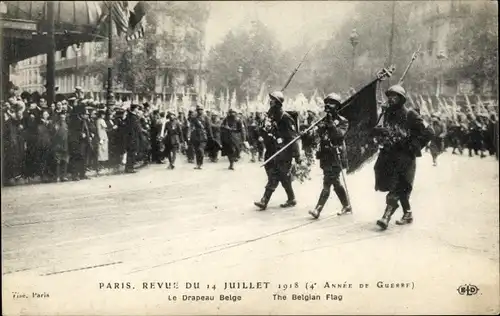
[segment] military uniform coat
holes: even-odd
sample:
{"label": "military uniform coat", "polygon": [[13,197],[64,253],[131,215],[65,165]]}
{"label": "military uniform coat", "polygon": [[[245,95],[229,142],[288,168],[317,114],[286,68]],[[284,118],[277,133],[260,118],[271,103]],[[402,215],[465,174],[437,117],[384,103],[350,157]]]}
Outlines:
{"label": "military uniform coat", "polygon": [[182,130],[181,124],[176,120],[174,121],[169,121],[165,123],[164,135],[164,139],[165,149],[169,151],[176,150],[178,149],[181,143],[184,143],[184,136]]}
{"label": "military uniform coat", "polygon": [[346,147],[344,139],[345,136],[349,127],[348,120],[340,115],[330,120],[326,119],[318,125],[317,135],[318,135],[320,147],[316,157],[320,160],[320,167],[325,170],[325,169],[334,167],[335,168],[347,168]]}
{"label": "military uniform coat", "polygon": [[[281,118],[275,122],[274,136],[276,140],[277,151],[282,148],[291,141],[297,136],[297,132],[296,123],[290,114],[283,112]],[[285,150],[278,155],[275,159],[278,161],[291,161],[295,157],[299,157],[300,153],[297,141]]]}
{"label": "military uniform coat", "polygon": [[422,157],[421,150],[428,143],[432,136],[433,132],[424,123],[423,119],[416,111],[407,109],[403,106],[398,109],[388,109],[383,117],[384,127],[389,131],[381,136],[376,131],[375,136],[380,136],[385,146],[381,149],[374,168],[375,172],[375,190],[385,192],[396,190],[398,186],[412,187],[415,175],[416,167],[416,157]]}
{"label": "military uniform coat", "polygon": [[221,128],[221,134],[222,156],[231,156],[238,155],[241,149],[244,139],[246,139],[246,132],[245,127],[241,119],[234,117],[226,117],[222,123]]}
{"label": "military uniform coat", "polygon": [[192,143],[206,143],[208,140],[213,138],[211,126],[209,119],[206,115],[200,116],[196,115],[190,119],[189,132],[190,138]]}

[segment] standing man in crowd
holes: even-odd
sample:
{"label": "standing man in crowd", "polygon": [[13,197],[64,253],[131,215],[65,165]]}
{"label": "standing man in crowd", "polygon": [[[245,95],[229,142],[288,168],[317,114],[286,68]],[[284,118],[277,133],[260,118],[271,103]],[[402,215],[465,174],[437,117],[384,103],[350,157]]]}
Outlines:
{"label": "standing man in crowd", "polygon": [[138,114],[138,104],[131,104],[129,111],[127,112],[126,121],[125,137],[126,151],[126,160],[125,173],[136,173],[135,166],[136,160],[139,153],[142,148],[142,140],[143,134],[140,118]]}

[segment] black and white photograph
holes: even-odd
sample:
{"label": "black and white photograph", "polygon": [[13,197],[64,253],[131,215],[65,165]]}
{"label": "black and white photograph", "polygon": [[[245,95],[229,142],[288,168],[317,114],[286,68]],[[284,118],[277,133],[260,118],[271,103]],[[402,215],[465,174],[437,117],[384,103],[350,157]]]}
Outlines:
{"label": "black and white photograph", "polygon": [[1,90],[1,191],[2,315],[397,315],[496,315],[500,314],[498,2],[487,0],[366,1],[0,1]]}

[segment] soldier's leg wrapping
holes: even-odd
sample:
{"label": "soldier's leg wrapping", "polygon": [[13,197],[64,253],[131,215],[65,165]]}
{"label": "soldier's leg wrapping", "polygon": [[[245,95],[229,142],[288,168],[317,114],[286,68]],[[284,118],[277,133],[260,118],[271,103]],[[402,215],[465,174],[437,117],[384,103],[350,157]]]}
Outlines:
{"label": "soldier's leg wrapping", "polygon": [[318,200],[316,207],[317,210],[321,211],[326,204],[330,195],[331,185],[332,185],[330,177],[327,175],[325,171],[323,171],[323,187]]}
{"label": "soldier's leg wrapping", "polygon": [[340,175],[341,171],[340,167],[332,167],[329,171],[328,173],[329,181],[333,186],[336,194],[343,207],[349,206],[349,201],[348,199],[346,190],[342,184],[340,180]]}
{"label": "soldier's leg wrapping", "polygon": [[228,156],[229,164],[230,162],[229,168],[233,168],[234,164],[234,163],[236,160],[235,154],[233,153],[231,153],[226,156]]}
{"label": "soldier's leg wrapping", "polygon": [[292,201],[295,200],[295,196],[294,191],[292,185],[292,180],[290,171],[292,165],[292,161],[280,161],[279,171],[280,175],[280,181],[287,195],[288,201]]}
{"label": "soldier's leg wrapping", "polygon": [[268,180],[266,186],[265,185],[266,190],[269,190],[273,192],[275,191],[280,182],[279,173],[277,166],[266,166],[266,171],[268,176]]}
{"label": "soldier's leg wrapping", "polygon": [[202,166],[203,165],[204,155],[205,144],[204,142],[200,142],[200,143],[195,144],[195,148],[196,162],[198,166]]}
{"label": "soldier's leg wrapping", "polygon": [[259,142],[258,145],[258,158],[260,162],[263,158],[265,148],[262,142]]}
{"label": "soldier's leg wrapping", "polygon": [[193,161],[195,157],[195,153],[193,144],[190,140],[188,143],[187,151],[186,149],[186,154],[188,161]]}
{"label": "soldier's leg wrapping", "polygon": [[174,165],[176,161],[176,159],[177,149],[173,149],[170,151],[169,158],[169,163],[172,165]]}

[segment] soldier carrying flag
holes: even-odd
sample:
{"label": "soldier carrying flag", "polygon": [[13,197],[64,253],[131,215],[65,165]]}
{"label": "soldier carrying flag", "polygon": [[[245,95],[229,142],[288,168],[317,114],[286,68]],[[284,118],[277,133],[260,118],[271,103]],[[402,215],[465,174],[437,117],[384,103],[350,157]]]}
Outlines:
{"label": "soldier carrying flag", "polygon": [[383,230],[387,229],[390,219],[401,203],[404,215],[401,220],[396,221],[396,224],[401,225],[412,223],[413,219],[410,203],[410,199],[416,170],[416,157],[422,157],[421,149],[431,140],[433,132],[425,124],[422,118],[416,111],[408,109],[404,106],[407,99],[405,90],[398,84],[389,88],[386,92],[388,99],[388,107],[382,115],[382,125],[374,128],[374,135],[382,145],[374,168],[375,172],[375,191],[389,192],[386,197],[386,207],[382,218],[376,222]]}
{"label": "soldier carrying flag", "polygon": [[317,157],[320,161],[320,166],[323,171],[323,187],[317,204],[314,210],[308,212],[317,220],[330,195],[331,186],[333,185],[334,190],[338,197],[343,207],[339,215],[352,213],[352,208],[349,201],[346,189],[342,184],[340,180],[340,175],[343,169],[347,164],[345,160],[346,146],[344,140],[346,134],[349,126],[347,119],[339,115],[338,110],[341,105],[341,99],[339,95],[335,93],[331,93],[324,100],[325,105],[326,119],[318,125],[318,135],[320,139],[320,148],[317,153]]}

